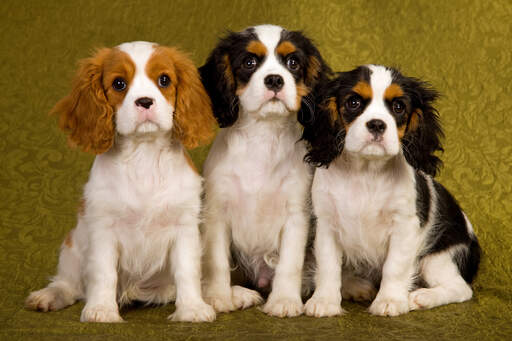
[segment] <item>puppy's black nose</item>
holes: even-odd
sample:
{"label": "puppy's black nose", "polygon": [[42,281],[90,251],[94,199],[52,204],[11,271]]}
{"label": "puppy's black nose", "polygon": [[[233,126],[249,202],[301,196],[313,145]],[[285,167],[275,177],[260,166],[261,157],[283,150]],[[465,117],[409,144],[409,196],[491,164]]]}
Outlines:
{"label": "puppy's black nose", "polygon": [[379,119],[372,119],[366,123],[367,128],[371,133],[381,135],[379,134],[383,134],[386,128],[386,123],[383,121]]}
{"label": "puppy's black nose", "polygon": [[277,92],[281,90],[284,84],[284,82],[283,78],[279,75],[269,75],[265,77],[264,82],[264,83],[267,88],[268,89],[272,91]]}
{"label": "puppy's black nose", "polygon": [[152,99],[148,97],[141,97],[143,98],[138,98],[135,102],[136,106],[141,106],[145,108],[145,109],[149,109],[150,107],[153,103],[153,99]]}

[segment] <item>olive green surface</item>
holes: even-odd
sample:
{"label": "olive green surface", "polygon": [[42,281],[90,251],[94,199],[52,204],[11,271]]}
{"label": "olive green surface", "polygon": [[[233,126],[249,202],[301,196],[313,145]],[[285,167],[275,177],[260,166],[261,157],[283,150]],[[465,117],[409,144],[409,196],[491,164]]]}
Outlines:
{"label": "olive green surface", "polygon": [[[512,339],[512,252],[511,203],[512,181],[512,2],[507,0],[489,1],[243,1],[30,1],[4,0],[0,3],[0,156],[0,339],[90,340],[189,339],[215,338],[224,340],[285,338],[301,340],[328,339],[422,339],[436,340],[455,339]],[[444,160],[445,165],[439,179],[458,199],[473,223],[483,249],[481,271],[474,285],[475,295],[470,302],[421,311],[394,318],[374,317],[366,312],[367,305],[342,302],[348,313],[341,317],[317,319],[304,316],[290,319],[271,318],[256,309],[219,315],[214,323],[194,324],[169,322],[166,318],[174,309],[173,305],[154,307],[132,307],[122,310],[125,324],[84,324],[79,322],[82,302],[58,312],[41,313],[24,310],[23,303],[29,292],[47,285],[47,278],[55,273],[59,245],[76,221],[76,208],[94,156],[68,148],[64,135],[57,129],[55,119],[47,114],[56,101],[67,93],[78,60],[87,56],[95,47],[116,45],[124,41],[145,40],[178,46],[188,52],[199,67],[225,30],[237,30],[260,23],[272,23],[303,31],[315,40],[320,51],[335,70],[347,70],[360,64],[377,63],[400,67],[405,74],[429,80],[444,96],[437,103],[446,134]],[[206,147],[191,153],[199,166],[207,151]]]}

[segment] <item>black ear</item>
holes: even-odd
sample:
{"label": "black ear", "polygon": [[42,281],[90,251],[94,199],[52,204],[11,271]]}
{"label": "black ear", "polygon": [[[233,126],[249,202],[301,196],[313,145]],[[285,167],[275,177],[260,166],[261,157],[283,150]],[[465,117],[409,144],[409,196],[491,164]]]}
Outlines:
{"label": "black ear", "polygon": [[236,89],[235,78],[231,66],[228,48],[234,34],[232,32],[228,37],[221,40],[216,48],[212,51],[205,64],[199,70],[202,82],[210,97],[212,102],[213,110],[214,115],[218,123],[221,128],[230,126],[234,124],[238,117],[238,99],[235,93]]}
{"label": "black ear", "polygon": [[301,105],[297,117],[299,122],[304,125],[313,119],[318,101],[319,97],[323,91],[326,84],[332,76],[332,70],[324,60],[313,42],[301,32],[297,31],[287,32],[287,37],[299,45],[299,48],[304,52],[307,57],[307,62],[304,75],[304,84],[308,90],[308,93],[301,98]]}
{"label": "black ear", "polygon": [[411,95],[413,111],[409,117],[405,134],[401,141],[404,155],[409,164],[414,168],[422,171],[430,175],[435,176],[442,165],[442,161],[434,154],[437,151],[444,151],[440,140],[444,137],[440,124],[438,112],[433,106],[433,102],[439,97],[439,93],[431,87],[428,83],[412,78],[407,78],[402,86],[407,93]]}
{"label": "black ear", "polygon": [[325,81],[323,84],[316,87],[316,101],[313,114],[308,120],[299,120],[304,127],[302,138],[307,142],[308,152],[304,158],[305,161],[317,167],[327,167],[343,150],[346,133],[340,117],[337,96],[340,85],[340,80],[336,79],[331,81]]}

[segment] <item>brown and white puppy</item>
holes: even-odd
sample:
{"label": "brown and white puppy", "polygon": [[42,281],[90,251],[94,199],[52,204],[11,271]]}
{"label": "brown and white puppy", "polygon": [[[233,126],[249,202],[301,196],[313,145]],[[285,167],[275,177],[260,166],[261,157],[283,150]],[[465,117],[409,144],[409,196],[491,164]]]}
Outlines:
{"label": "brown and white puppy", "polygon": [[305,250],[311,214],[309,199],[313,168],[302,161],[306,151],[304,143],[299,141],[303,130],[298,122],[311,119],[315,94],[330,72],[316,47],[300,32],[288,31],[278,26],[262,25],[229,34],[218,43],[205,64],[200,70],[203,82],[212,99],[214,114],[222,128],[215,140],[204,166],[206,203],[205,228],[205,255],[204,262],[206,278],[205,299],[218,311],[230,311],[260,303],[262,299],[257,292],[238,286],[232,286],[230,281],[231,251],[234,256],[234,263],[245,271],[253,286],[262,291],[271,291],[262,310],[268,314],[281,317],[302,315],[301,285]]}
{"label": "brown and white puppy", "polygon": [[212,135],[214,123],[210,101],[202,85],[196,68],[185,55],[176,49],[146,42],[132,42],[99,50],[93,57],[83,60],[77,73],[71,93],[59,102],[52,111],[60,116],[59,127],[69,134],[69,141],[87,151],[97,154],[83,196],[83,208],[78,216],[78,223],[62,244],[57,274],[46,288],[31,293],[26,302],[27,308],[44,311],[62,309],[80,299],[87,301],[80,317],[83,322],[121,322],[118,306],[136,300],[159,304],[176,301],[176,310],[169,318],[178,321],[214,321],[216,312],[201,298],[200,277],[201,248],[198,228],[201,203],[202,180],[193,166],[185,148],[191,148],[208,141]]}

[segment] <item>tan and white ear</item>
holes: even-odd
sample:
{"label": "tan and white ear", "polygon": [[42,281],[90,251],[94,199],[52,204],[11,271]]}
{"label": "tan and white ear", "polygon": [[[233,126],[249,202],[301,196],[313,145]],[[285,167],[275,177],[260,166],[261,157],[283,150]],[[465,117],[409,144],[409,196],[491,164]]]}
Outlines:
{"label": "tan and white ear", "polygon": [[75,146],[79,146],[82,150],[96,154],[100,154],[106,151],[112,146],[114,139],[114,133],[115,129],[113,120],[114,110],[108,103],[102,84],[103,62],[111,50],[106,48],[98,50],[94,56],[81,61],[79,68],[76,74],[70,94],[65,97],[58,102],[50,112],[59,116],[59,126],[64,132],[68,133],[68,140],[71,145]]}
{"label": "tan and white ear", "polygon": [[181,52],[173,48],[169,48],[175,66],[177,79],[176,90],[176,104],[174,115],[174,128],[173,133],[175,137],[181,141],[186,148],[194,148],[207,143],[212,139],[215,125],[215,119],[212,112],[212,108],[210,99],[202,83],[197,69],[191,60]]}

